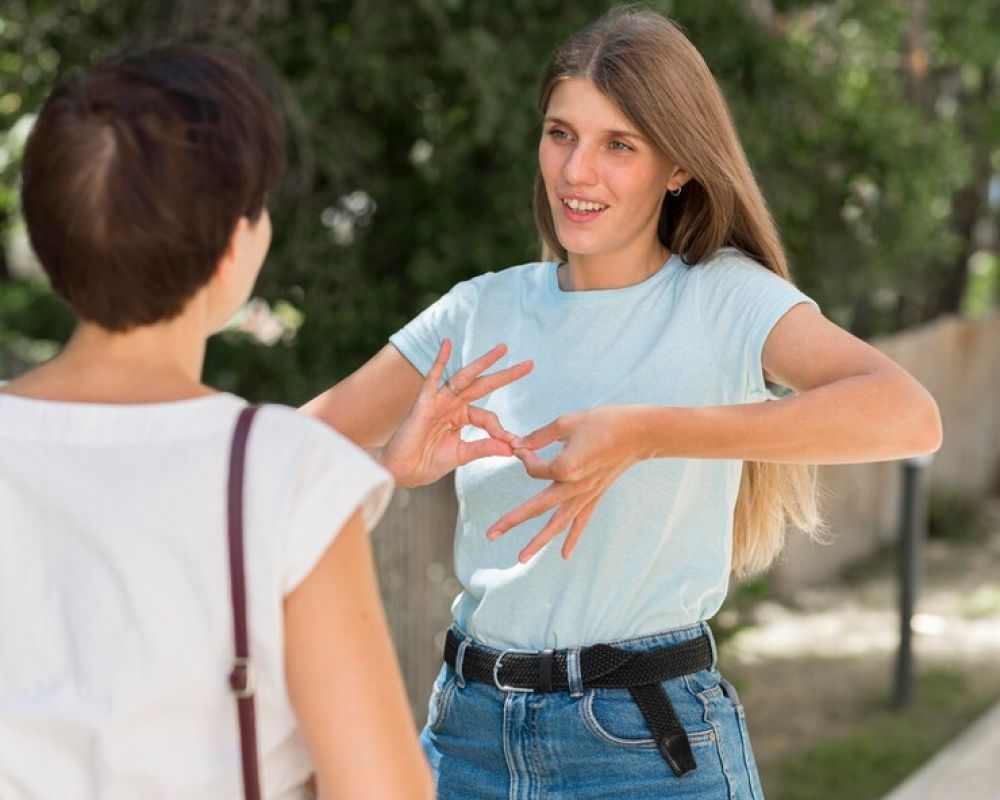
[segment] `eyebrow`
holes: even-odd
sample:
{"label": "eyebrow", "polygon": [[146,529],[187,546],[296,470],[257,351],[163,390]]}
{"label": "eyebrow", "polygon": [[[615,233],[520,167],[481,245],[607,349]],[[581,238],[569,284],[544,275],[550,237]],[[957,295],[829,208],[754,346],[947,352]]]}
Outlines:
{"label": "eyebrow", "polygon": [[[646,141],[642,135],[634,131],[616,129],[604,132],[612,138],[622,138],[626,137],[644,141]],[[560,118],[552,116],[546,116],[543,121],[548,124],[556,123],[570,128],[575,127],[568,122]]]}

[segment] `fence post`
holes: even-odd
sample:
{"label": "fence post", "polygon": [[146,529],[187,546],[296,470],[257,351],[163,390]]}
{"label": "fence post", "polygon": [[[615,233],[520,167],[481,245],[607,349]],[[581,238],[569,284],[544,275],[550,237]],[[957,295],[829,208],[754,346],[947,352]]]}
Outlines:
{"label": "fence post", "polygon": [[932,455],[924,455],[903,460],[901,495],[899,541],[899,585],[900,641],[897,659],[893,701],[893,708],[903,710],[912,704],[914,692],[914,677],[912,643],[912,622],[923,561],[923,552],[927,531],[927,512],[926,469],[932,461]]}

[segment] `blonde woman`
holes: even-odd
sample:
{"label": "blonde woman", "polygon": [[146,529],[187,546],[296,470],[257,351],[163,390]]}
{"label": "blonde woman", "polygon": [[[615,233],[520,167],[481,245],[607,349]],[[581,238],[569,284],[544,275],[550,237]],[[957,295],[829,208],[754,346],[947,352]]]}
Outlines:
{"label": "blonde woman", "polygon": [[[765,569],[782,547],[786,517],[808,532],[820,528],[811,464],[884,460],[933,451],[942,441],[938,410],[929,394],[895,363],[825,319],[814,302],[792,284],[777,232],[741,148],[719,89],[695,47],[666,19],[648,10],[617,10],[572,36],[558,51],[543,77],[539,106],[543,115],[534,208],[549,260],[482,275],[461,284],[390,339],[392,343],[356,374],[315,401],[311,408],[369,446],[383,442],[406,413],[443,341],[450,375],[496,340],[506,341],[511,356],[534,360],[532,373],[486,398],[483,408],[524,437],[509,440],[517,456],[482,459],[459,469],[455,567],[462,586],[422,741],[436,774],[439,798],[763,798],[742,708],[734,688],[720,676],[708,621],[722,605],[731,573],[745,575]],[[356,398],[376,396],[375,387],[387,387],[377,408],[360,408]],[[466,388],[461,379],[448,387],[459,401]]]}

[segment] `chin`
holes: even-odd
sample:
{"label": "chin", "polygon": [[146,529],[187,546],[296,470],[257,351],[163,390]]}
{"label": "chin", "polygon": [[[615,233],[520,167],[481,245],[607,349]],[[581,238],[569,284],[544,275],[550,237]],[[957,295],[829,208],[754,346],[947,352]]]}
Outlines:
{"label": "chin", "polygon": [[592,237],[582,237],[578,235],[563,235],[557,230],[557,237],[564,250],[568,253],[580,256],[596,255],[605,251],[609,248],[602,242],[595,242]]}

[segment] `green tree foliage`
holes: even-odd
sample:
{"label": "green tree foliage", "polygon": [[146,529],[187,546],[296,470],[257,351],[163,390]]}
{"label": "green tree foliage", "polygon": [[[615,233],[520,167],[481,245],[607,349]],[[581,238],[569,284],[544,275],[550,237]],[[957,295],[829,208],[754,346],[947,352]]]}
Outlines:
{"label": "green tree foliage", "polygon": [[[167,36],[215,40],[238,48],[269,65],[279,77],[289,125],[290,171],[274,206],[275,240],[258,291],[272,303],[302,315],[298,332],[266,347],[235,331],[214,339],[205,365],[210,383],[255,397],[297,403],[343,375],[381,347],[386,336],[461,278],[537,258],[538,242],[529,204],[539,124],[534,97],[540,72],[556,43],[610,6],[595,0],[567,4],[553,0],[412,0],[308,0],[236,3],[226,0],[7,0],[0,12],[0,131],[0,214],[8,227],[16,209],[17,136],[58,75],[98,57]],[[677,0],[649,4],[675,17],[695,42],[722,84],[751,160],[785,237],[795,278],[834,320],[864,335],[891,330],[958,307],[961,297],[941,300],[977,248],[955,204],[974,186],[973,228],[996,218],[981,187],[985,152],[987,181],[998,169],[997,50],[986,23],[997,0],[971,0],[960,7],[932,0],[917,41],[928,69],[914,80],[913,10],[922,0],[775,2]],[[70,324],[65,314],[38,285],[5,281],[0,269],[0,376],[50,352],[37,339],[62,340]]]}

